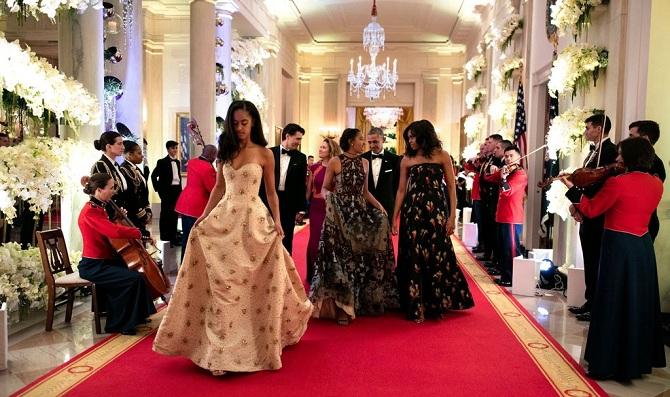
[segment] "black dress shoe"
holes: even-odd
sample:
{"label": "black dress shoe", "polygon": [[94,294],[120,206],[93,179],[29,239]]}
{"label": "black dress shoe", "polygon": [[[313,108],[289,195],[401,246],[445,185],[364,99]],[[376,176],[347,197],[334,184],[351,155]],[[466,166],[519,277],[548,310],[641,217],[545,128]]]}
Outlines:
{"label": "black dress shoe", "polygon": [[125,330],[120,332],[123,335],[136,335],[136,331],[134,330]]}
{"label": "black dress shoe", "polygon": [[568,310],[572,313],[577,315],[582,314],[589,312],[590,312],[590,308],[588,304],[586,302],[584,305],[577,307],[569,307]]}
{"label": "black dress shoe", "polygon": [[604,380],[612,379],[614,377],[611,375],[606,375],[594,374],[590,372],[587,372],[587,376],[592,379],[595,380],[603,381]]}
{"label": "black dress shoe", "polygon": [[485,250],[481,247],[477,246],[478,247],[474,247],[472,250],[473,253],[483,253],[484,251]]}
{"label": "black dress shoe", "polygon": [[498,269],[491,267],[487,267],[486,270],[489,275],[496,276],[501,275],[501,273]]}
{"label": "black dress shoe", "polygon": [[499,280],[495,280],[495,283],[500,286],[505,287],[510,287],[512,286],[512,282],[510,281],[508,281],[500,279]]}
{"label": "black dress shoe", "polygon": [[579,321],[584,321],[588,322],[591,321],[591,313],[589,312],[584,312],[586,313],[578,314],[575,318]]}

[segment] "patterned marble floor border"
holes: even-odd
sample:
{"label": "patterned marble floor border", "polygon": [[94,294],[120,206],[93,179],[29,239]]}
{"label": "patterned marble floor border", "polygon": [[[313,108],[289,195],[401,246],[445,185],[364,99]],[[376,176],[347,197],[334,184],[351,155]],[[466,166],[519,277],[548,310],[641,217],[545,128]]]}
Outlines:
{"label": "patterned marble floor border", "polygon": [[459,239],[453,238],[455,252],[462,269],[467,272],[500,317],[533,360],[559,395],[575,397],[603,396],[608,395],[598,386],[594,387],[592,382],[586,379],[583,372],[561,347],[545,332],[519,304],[506,289],[497,285]]}
{"label": "patterned marble floor border", "polygon": [[138,334],[134,336],[127,336],[116,334],[93,346],[66,363],[62,366],[57,368],[13,395],[17,397],[48,396],[62,396],[93,375],[117,358],[155,332],[164,314],[165,310],[161,310],[152,317],[152,322],[144,326],[137,327]]}

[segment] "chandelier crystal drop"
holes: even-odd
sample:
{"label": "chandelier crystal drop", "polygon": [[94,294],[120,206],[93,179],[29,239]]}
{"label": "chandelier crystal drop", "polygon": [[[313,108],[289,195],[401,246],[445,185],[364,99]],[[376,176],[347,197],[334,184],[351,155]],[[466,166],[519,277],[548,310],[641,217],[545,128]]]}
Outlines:
{"label": "chandelier crystal drop", "polygon": [[398,77],[397,72],[397,59],[393,59],[393,67],[391,70],[390,60],[387,56],[386,62],[379,65],[376,64],[376,57],[384,48],[385,35],[383,27],[377,21],[377,17],[376,0],[373,0],[373,4],[371,16],[371,22],[365,27],[363,34],[363,48],[369,53],[371,60],[370,64],[362,65],[362,56],[359,56],[356,71],[355,73],[353,65],[354,60],[350,58],[350,69],[347,80],[350,85],[350,96],[355,92],[358,98],[362,89],[365,96],[371,100],[377,99],[383,94],[385,98],[386,92],[392,90],[395,96]]}

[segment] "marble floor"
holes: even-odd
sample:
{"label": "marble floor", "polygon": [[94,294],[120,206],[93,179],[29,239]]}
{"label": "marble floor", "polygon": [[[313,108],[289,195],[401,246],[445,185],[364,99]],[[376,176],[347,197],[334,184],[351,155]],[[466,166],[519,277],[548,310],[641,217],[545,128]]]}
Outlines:
{"label": "marble floor", "polygon": [[[93,325],[93,319],[88,298],[81,298],[75,308],[72,323],[65,325],[63,309],[55,316],[53,332],[44,332],[44,315],[38,313],[22,323],[22,329],[10,328],[9,347],[9,370],[0,371],[0,396],[7,396],[106,337],[107,335],[95,335]],[[582,359],[588,324],[577,321],[567,310],[566,300],[560,292],[538,290],[538,295],[529,297],[517,296],[518,300],[535,318],[565,349],[579,363]],[[655,369],[651,375],[628,383],[620,383],[613,381],[598,382],[611,396],[670,396],[670,369]],[[666,357],[670,358],[670,349],[666,348]]]}

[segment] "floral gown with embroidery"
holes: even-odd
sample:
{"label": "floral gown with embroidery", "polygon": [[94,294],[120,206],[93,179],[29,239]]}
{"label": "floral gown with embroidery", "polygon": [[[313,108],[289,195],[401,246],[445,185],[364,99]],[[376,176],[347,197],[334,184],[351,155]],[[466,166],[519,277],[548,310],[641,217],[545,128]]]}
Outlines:
{"label": "floral gown with embroidery", "polygon": [[314,317],[336,318],[335,305],[354,319],[356,315],[365,314],[372,315],[384,313],[386,309],[397,308],[397,292],[393,270],[394,257],[390,236],[390,227],[387,216],[380,211],[368,205],[363,195],[363,190],[366,179],[361,157],[351,158],[340,154],[342,170],[336,177],[336,190],[326,196],[326,215],[319,244],[310,293],[310,298],[314,304]]}
{"label": "floral gown with embroidery", "polygon": [[401,208],[399,234],[399,243],[398,264],[396,270],[401,307],[408,319],[422,321],[425,317],[438,318],[450,311],[472,308],[474,304],[467,282],[457,263],[451,239],[447,234],[447,228],[449,212],[448,199],[443,188],[444,173],[441,164],[424,163],[412,166],[409,171],[407,192]]}
{"label": "floral gown with embroidery", "polygon": [[275,230],[273,219],[257,194],[262,176],[262,166],[249,162],[236,170],[229,164],[223,165],[223,173],[226,183],[226,194],[205,220],[192,229],[184,259],[178,274],[173,294],[153,345],[154,350],[162,354],[185,356],[201,367],[211,371],[225,371],[246,372],[281,368],[281,353],[285,346],[297,343],[306,330],[312,309],[293,261]]}

